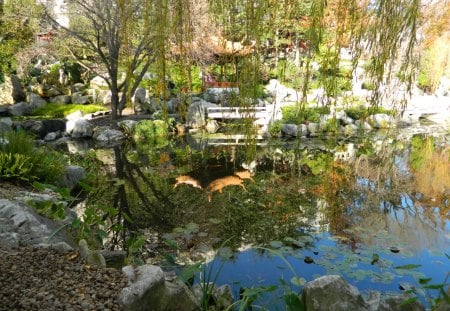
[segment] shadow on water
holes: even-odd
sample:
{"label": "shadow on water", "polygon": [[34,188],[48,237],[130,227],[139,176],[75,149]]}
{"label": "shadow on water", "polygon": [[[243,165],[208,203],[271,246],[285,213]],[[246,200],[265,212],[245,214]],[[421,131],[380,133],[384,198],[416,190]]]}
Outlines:
{"label": "shadow on water", "polygon": [[[308,281],[325,274],[341,274],[361,290],[376,290],[399,293],[408,283],[424,301],[426,297],[435,297],[440,293],[424,289],[421,282],[428,277],[436,284],[443,283],[449,270],[450,240],[449,201],[450,197],[450,152],[430,138],[416,136],[409,141],[358,139],[350,143],[326,142],[318,139],[305,142],[273,141],[265,146],[217,145],[191,138],[168,141],[162,144],[126,145],[112,149],[95,149],[96,156],[110,168],[103,184],[102,199],[121,211],[114,220],[129,229],[121,232],[143,235],[147,241],[140,255],[143,261],[169,265],[212,259],[217,248],[224,242],[233,255],[230,259],[223,262],[218,280],[218,284],[233,283],[233,290],[238,294],[239,288],[265,284],[277,284],[281,278],[288,281],[295,275],[286,266],[286,261],[294,268],[296,275]],[[277,256],[256,247],[275,249]],[[120,241],[117,236],[112,243]],[[292,287],[299,289],[297,282]]]}

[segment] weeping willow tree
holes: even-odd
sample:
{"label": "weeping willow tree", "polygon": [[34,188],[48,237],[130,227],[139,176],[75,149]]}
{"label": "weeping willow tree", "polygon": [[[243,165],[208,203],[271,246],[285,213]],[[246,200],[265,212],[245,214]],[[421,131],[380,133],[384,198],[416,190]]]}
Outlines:
{"label": "weeping willow tree", "polygon": [[[339,94],[338,85],[341,66],[341,49],[346,48],[351,51],[353,70],[361,64],[361,58],[368,59],[367,74],[370,80],[376,85],[371,100],[371,105],[378,105],[383,100],[395,100],[387,96],[390,90],[388,86],[395,82],[410,92],[415,77],[414,72],[417,64],[416,49],[420,7],[420,0],[367,1],[363,0],[286,0],[281,2],[268,0],[252,1],[236,1],[214,0],[211,4],[211,11],[223,35],[233,40],[240,40],[245,37],[257,41],[257,47],[252,55],[257,58],[268,53],[267,49],[271,48],[268,44],[262,45],[267,40],[274,42],[277,60],[279,54],[278,47],[282,45],[292,47],[297,51],[300,40],[305,43],[305,50],[301,56],[297,54],[295,62],[304,64],[301,71],[302,79],[302,103],[306,101],[312,78],[312,65],[319,63],[320,81],[326,95],[322,98],[324,105],[330,105]],[[261,79],[247,76],[250,71],[256,74],[254,61],[247,58],[240,75],[244,78],[243,95],[247,95],[248,85]]]}

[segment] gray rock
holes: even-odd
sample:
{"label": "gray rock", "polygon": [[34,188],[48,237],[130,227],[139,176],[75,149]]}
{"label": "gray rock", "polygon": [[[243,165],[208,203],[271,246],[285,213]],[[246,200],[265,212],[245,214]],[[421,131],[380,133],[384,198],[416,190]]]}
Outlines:
{"label": "gray rock", "polygon": [[307,136],[308,132],[307,125],[303,124],[299,124],[301,125],[298,125],[298,135],[302,137]]}
{"label": "gray rock", "polygon": [[111,104],[112,100],[112,94],[110,90],[99,90],[98,96],[99,100],[103,105],[107,105]]}
{"label": "gray rock", "polygon": [[88,104],[89,102],[89,97],[88,95],[84,95],[80,92],[75,92],[77,93],[73,93],[71,97],[71,102],[74,104],[82,104],[80,105]]}
{"label": "gray rock", "polygon": [[219,128],[219,122],[218,124],[217,120],[207,120],[206,129],[208,133],[216,133]]}
{"label": "gray rock", "polygon": [[287,136],[295,137],[299,136],[299,129],[297,125],[293,124],[282,124],[281,130],[282,134],[283,134]]}
{"label": "gray rock", "polygon": [[205,126],[207,122],[206,117],[206,109],[209,107],[218,107],[217,105],[207,102],[201,99],[193,98],[193,103],[189,106],[188,111],[186,117],[186,123],[189,127],[196,128],[200,128]]}
{"label": "gray rock", "polygon": [[320,128],[318,123],[308,123],[307,127],[308,131],[310,137],[317,137],[319,134]]}
{"label": "gray rock", "polygon": [[135,110],[136,110],[136,106],[143,105],[146,103],[147,97],[147,92],[144,88],[140,87],[138,88],[137,88],[133,96],[132,97],[132,101],[135,106]]}
{"label": "gray rock", "polygon": [[87,87],[82,83],[76,83],[71,86],[72,93],[73,92],[81,92]]}
{"label": "gray rock", "polygon": [[108,84],[107,83],[102,77],[98,76],[95,76],[90,82],[90,87],[92,88],[96,88],[100,89],[104,88],[108,88]]}
{"label": "gray rock", "polygon": [[361,122],[360,120],[356,120],[355,123],[355,124],[358,128],[363,130],[366,131],[371,131],[372,129],[372,127],[368,122],[364,121]]}
{"label": "gray rock", "polygon": [[168,100],[166,104],[167,110],[167,111],[169,114],[173,114],[178,112],[178,107],[180,103],[180,102],[179,98],[172,98]]}
{"label": "gray rock", "polygon": [[37,94],[33,93],[29,93],[28,98],[29,105],[31,106],[31,109],[36,109],[45,106],[47,103],[47,101]]}
{"label": "gray rock", "polygon": [[161,310],[172,311],[180,311],[178,310],[188,311],[201,310],[197,299],[193,293],[184,283],[176,279],[170,282],[165,282],[165,286],[166,288],[163,303],[164,308]]}
{"label": "gray rock", "polygon": [[83,239],[79,241],[79,252],[81,257],[89,264],[97,266],[104,268],[106,267],[106,263],[105,259],[101,253],[100,251],[94,250],[89,250],[87,243],[87,242]]}
{"label": "gray rock", "polygon": [[0,199],[0,245],[3,247],[10,247],[13,245],[25,246],[43,243],[48,243],[50,236],[53,243],[64,242],[71,246],[76,245],[71,237],[64,229],[57,231],[61,227],[61,223],[56,221],[50,220],[40,215],[32,208],[20,201],[13,201]]}
{"label": "gray rock", "polygon": [[0,103],[5,104],[8,106],[14,104],[14,100],[12,96],[13,86],[12,88],[11,78],[7,76],[6,78],[5,76],[5,82],[1,84],[0,85]]}
{"label": "gray rock", "polygon": [[63,175],[60,182],[59,180],[59,186],[68,188],[71,190],[75,189],[74,188],[78,183],[80,181],[84,178],[85,178],[85,170],[83,167],[72,165],[70,165],[65,167],[65,172],[64,177]]}
{"label": "gray rock", "polygon": [[349,124],[353,124],[354,122],[354,120],[348,116],[344,110],[339,110],[341,111],[336,111],[335,115],[337,119],[341,121],[341,124],[347,125]]}
{"label": "gray rock", "polygon": [[143,265],[136,268],[134,272],[134,280],[130,282],[128,286],[123,289],[119,295],[119,302],[123,309],[132,311],[149,310],[164,310],[162,306],[164,302],[164,298],[166,291],[164,273],[160,267],[152,265]]}
{"label": "gray rock", "polygon": [[372,122],[374,128],[379,128],[377,129],[384,128],[389,128],[394,126],[395,125],[395,121],[394,117],[391,116],[386,114],[376,114],[370,117],[370,122]]}
{"label": "gray rock", "polygon": [[29,114],[32,110],[32,107],[26,102],[20,102],[18,103],[17,103],[8,107],[9,113],[10,115],[15,116],[21,116]]}
{"label": "gray rock", "polygon": [[126,251],[122,251],[120,250],[116,251],[106,250],[102,250],[100,251],[106,262],[106,267],[111,268],[121,269],[124,266],[126,257],[127,255]]}
{"label": "gray rock", "polygon": [[104,126],[106,127],[100,127],[96,128],[92,137],[99,142],[104,143],[113,144],[122,142],[125,138],[125,136],[121,131],[112,129],[110,127]]}
{"label": "gray rock", "polygon": [[216,299],[216,303],[220,308],[225,309],[226,309],[233,304],[233,296],[231,287],[226,284],[219,287],[214,288],[213,293],[213,294]]}
{"label": "gray rock", "polygon": [[54,141],[59,138],[61,137],[61,132],[57,131],[58,132],[51,132],[46,134],[44,138],[44,141],[48,142],[53,141]]}
{"label": "gray rock", "polygon": [[10,130],[11,130],[11,126],[8,125],[8,124],[1,122],[0,123],[0,133],[2,132],[6,132]]}
{"label": "gray rock", "polygon": [[71,96],[67,95],[60,95],[50,98],[50,102],[52,103],[61,104],[70,104],[72,99]]}
{"label": "gray rock", "polygon": [[65,242],[59,242],[57,243],[51,244],[50,247],[60,253],[68,253],[74,251],[74,248],[73,248]]}
{"label": "gray rock", "polygon": [[66,120],[73,120],[80,119],[84,117],[84,113],[81,110],[77,110],[70,114],[65,117]]}
{"label": "gray rock", "polygon": [[411,303],[407,304],[404,304],[404,301],[409,298],[411,298],[411,296],[407,295],[399,295],[397,296],[391,297],[386,299],[383,304],[383,307],[390,311],[423,311],[426,309],[425,308],[420,301],[415,301]]}
{"label": "gray rock", "polygon": [[7,117],[3,118],[0,118],[0,131],[6,131],[11,129],[13,125],[13,122],[11,118]]}
{"label": "gray rock", "polygon": [[93,125],[86,120],[82,119],[77,119],[75,120],[69,120],[66,124],[66,132],[74,138],[88,138],[92,137],[94,129]]}
{"label": "gray rock", "polygon": [[34,120],[16,121],[16,127],[32,133],[42,139],[50,132],[64,132],[66,129],[66,124],[64,120],[55,119],[53,120]]}
{"label": "gray rock", "polygon": [[[0,105],[0,116],[8,116],[9,114],[9,105]],[[0,102],[2,102],[2,100],[0,96]],[[1,96],[1,93],[0,95]]]}
{"label": "gray rock", "polygon": [[12,92],[12,97],[14,101],[14,103],[18,103],[21,102],[26,101],[26,95],[22,87],[20,80],[17,75],[12,74],[11,76]]}
{"label": "gray rock", "polygon": [[304,287],[302,293],[302,299],[306,310],[326,311],[330,310],[337,311],[345,311],[349,310],[356,311],[366,311],[369,307],[365,302],[358,289],[347,283],[340,275],[327,275],[318,278],[313,281],[307,283]]}
{"label": "gray rock", "polygon": [[44,122],[41,120],[25,120],[25,121],[18,123],[18,127],[23,129],[28,132],[30,132],[36,135],[41,138],[45,136],[46,135],[46,131]]}

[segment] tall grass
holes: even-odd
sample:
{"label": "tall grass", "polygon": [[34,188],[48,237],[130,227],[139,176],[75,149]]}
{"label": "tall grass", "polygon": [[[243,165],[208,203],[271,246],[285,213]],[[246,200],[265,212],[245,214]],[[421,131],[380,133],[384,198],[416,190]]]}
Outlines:
{"label": "tall grass", "polygon": [[65,160],[60,154],[52,150],[45,148],[36,148],[32,137],[26,133],[22,131],[17,132],[14,131],[0,132],[0,179],[31,181],[36,180],[49,183],[55,183],[64,172],[65,164]]}

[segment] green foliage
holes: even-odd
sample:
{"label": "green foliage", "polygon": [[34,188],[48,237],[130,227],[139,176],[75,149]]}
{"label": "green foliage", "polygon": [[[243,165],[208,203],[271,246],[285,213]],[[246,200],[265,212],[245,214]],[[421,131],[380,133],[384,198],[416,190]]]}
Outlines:
{"label": "green foliage", "polygon": [[39,18],[42,11],[41,7],[33,0],[17,0],[13,1],[6,1],[6,3],[1,2],[2,8],[0,19],[0,73],[7,75],[15,71],[17,64],[17,53],[32,45],[34,42],[34,36],[38,29],[39,25]]}
{"label": "green foliage", "polygon": [[424,137],[420,135],[414,135],[411,140],[411,151],[409,159],[411,167],[415,170],[420,169],[429,155],[433,152],[434,148],[434,139],[431,137]]}
{"label": "green foliage", "polygon": [[272,137],[276,137],[280,135],[283,122],[280,120],[276,120],[278,121],[273,122],[269,127],[268,131]]}
{"label": "green foliage", "polygon": [[362,84],[361,88],[363,89],[372,91],[375,90],[376,86],[373,82],[369,81],[364,81]]}
{"label": "green foliage", "polygon": [[382,107],[377,106],[375,107],[366,107],[363,105],[357,105],[359,106],[349,107],[349,108],[345,110],[348,116],[355,120],[363,120],[370,116],[371,115],[378,114],[382,114],[393,115],[396,113],[395,110],[391,109],[387,109]]}
{"label": "green foliage", "polygon": [[323,152],[320,152],[315,155],[310,155],[306,157],[306,158],[302,160],[302,163],[307,165],[311,170],[312,174],[317,175],[328,172],[331,169],[333,161],[333,158],[331,154]]}
{"label": "green foliage", "polygon": [[134,139],[138,141],[147,140],[153,140],[157,138],[166,138],[169,133],[169,129],[168,125],[165,121],[161,120],[141,120],[135,127],[134,135]]}
{"label": "green foliage", "polygon": [[26,180],[32,179],[35,177],[30,174],[32,174],[33,164],[30,159],[30,157],[20,154],[5,153],[1,152],[0,155],[0,176],[7,179],[12,179],[16,178]]}
{"label": "green foliage", "polygon": [[46,118],[63,118],[68,115],[76,111],[81,111],[85,114],[87,114],[99,111],[104,111],[107,109],[104,107],[99,105],[95,105],[89,104],[91,105],[69,104],[56,104],[50,103],[33,111],[32,115],[37,117]]}
{"label": "green foliage", "polygon": [[7,131],[9,132],[0,132],[0,177],[8,179],[14,179],[30,181],[37,180],[53,183],[57,181],[64,172],[65,160],[63,156],[55,151],[44,148],[39,149],[35,148],[33,138],[24,132]]}
{"label": "green foliage", "polygon": [[285,123],[301,124],[307,122],[318,122],[321,115],[327,114],[330,112],[329,107],[320,107],[306,108],[302,109],[301,107],[293,106],[287,106],[282,108],[282,113],[283,117],[282,121]]}

